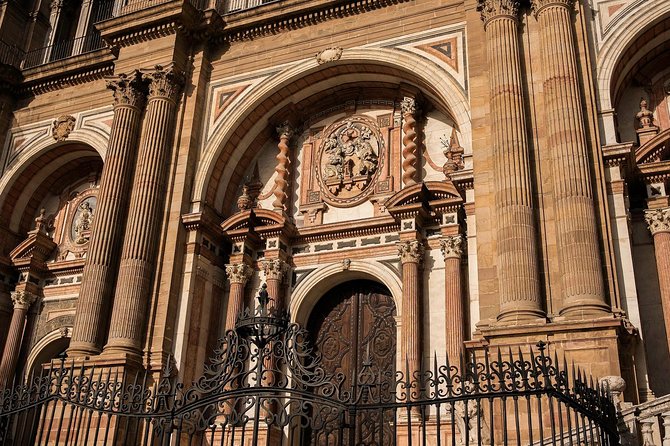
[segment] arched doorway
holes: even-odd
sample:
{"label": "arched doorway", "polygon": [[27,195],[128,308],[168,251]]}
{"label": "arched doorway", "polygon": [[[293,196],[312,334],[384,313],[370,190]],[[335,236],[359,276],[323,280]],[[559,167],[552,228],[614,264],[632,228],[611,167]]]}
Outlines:
{"label": "arched doorway", "polygon": [[[314,341],[316,353],[321,355],[321,364],[327,373],[333,376],[341,373],[344,378],[342,390],[351,391],[356,399],[365,384],[370,384],[373,380],[378,388],[393,389],[395,384],[396,344],[396,306],[390,292],[385,286],[370,280],[352,280],[336,286],[327,292],[319,301],[310,316],[307,327]],[[376,412],[372,413],[361,412],[356,415],[353,443],[350,438],[332,438],[338,433],[322,434],[308,435],[303,444],[370,444],[380,438],[385,438],[384,445],[391,437],[391,414]]]}

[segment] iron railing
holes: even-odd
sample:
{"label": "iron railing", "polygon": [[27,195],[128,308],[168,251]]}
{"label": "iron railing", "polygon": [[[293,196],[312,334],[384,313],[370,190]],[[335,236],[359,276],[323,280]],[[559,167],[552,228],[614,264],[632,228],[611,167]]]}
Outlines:
{"label": "iron railing", "polygon": [[221,339],[202,377],[186,387],[176,379],[170,364],[157,381],[149,374],[136,374],[59,361],[26,382],[0,394],[0,445],[77,445],[81,444],[230,445],[427,445],[619,445],[616,411],[607,389],[591,381],[580,371],[547,354],[546,344],[515,353],[490,352],[440,364],[435,357],[429,371],[386,372],[363,353],[362,366],[355,377],[327,370],[304,329],[288,321],[288,314],[267,309],[268,298],[256,310],[243,312],[236,326]]}
{"label": "iron railing", "polygon": [[20,68],[22,62],[25,56],[25,52],[13,45],[11,45],[1,40],[0,41],[0,64],[10,65],[16,68]]}
{"label": "iron railing", "polygon": [[40,65],[65,59],[73,56],[95,51],[103,48],[106,46],[99,33],[96,32],[82,37],[59,42],[55,44],[41,48],[29,51],[26,55],[23,65],[23,69],[29,69]]}

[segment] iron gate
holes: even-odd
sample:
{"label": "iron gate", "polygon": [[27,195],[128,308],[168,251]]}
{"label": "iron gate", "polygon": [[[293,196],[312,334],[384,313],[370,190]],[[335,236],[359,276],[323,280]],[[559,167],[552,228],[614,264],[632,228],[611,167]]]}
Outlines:
{"label": "iron gate", "polygon": [[583,373],[548,355],[544,343],[524,351],[491,352],[451,362],[434,357],[429,371],[417,372],[383,372],[367,359],[353,387],[346,387],[344,375],[326,373],[303,328],[290,322],[286,313],[270,310],[262,294],[258,308],[242,313],[234,330],[229,331],[220,341],[202,377],[187,387],[176,380],[170,364],[157,380],[147,373],[137,374],[93,367],[63,360],[44,369],[41,374],[0,394],[0,445],[140,445],[258,445],[450,445],[618,445],[616,411],[606,388],[587,379]]}

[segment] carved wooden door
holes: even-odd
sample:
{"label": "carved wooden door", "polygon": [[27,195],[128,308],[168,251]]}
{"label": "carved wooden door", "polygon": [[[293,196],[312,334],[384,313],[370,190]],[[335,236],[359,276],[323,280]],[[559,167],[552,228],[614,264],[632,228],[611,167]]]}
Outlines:
{"label": "carved wooden door", "polygon": [[[358,280],[344,283],[332,289],[322,298],[310,317],[308,327],[315,342],[315,348],[322,356],[322,363],[327,372],[332,374],[341,373],[345,376],[343,389],[352,390],[361,384],[358,380],[365,376],[372,377],[378,382],[380,375],[388,386],[394,382],[396,343],[395,304],[387,289],[372,281]],[[371,413],[359,413],[356,422],[355,444],[376,445],[390,443],[391,430],[386,419],[381,423],[379,412]],[[326,444],[336,444],[331,437]],[[349,438],[344,438],[343,444],[349,444]],[[322,440],[312,442],[317,444],[326,443]]]}

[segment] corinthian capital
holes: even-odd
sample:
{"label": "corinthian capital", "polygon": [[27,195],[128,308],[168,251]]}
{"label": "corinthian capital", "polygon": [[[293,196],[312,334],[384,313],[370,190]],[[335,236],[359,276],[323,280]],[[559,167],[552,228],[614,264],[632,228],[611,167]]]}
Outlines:
{"label": "corinthian capital", "polygon": [[452,236],[448,236],[441,240],[440,241],[440,245],[442,253],[445,259],[450,258],[460,258],[464,251],[464,239],[463,235],[460,234]]}
{"label": "corinthian capital", "polygon": [[508,17],[517,20],[520,0],[478,0],[477,9],[481,14],[481,17],[485,24],[491,20],[498,17]]}
{"label": "corinthian capital", "polygon": [[532,11],[537,19],[545,9],[550,6],[557,6],[572,9],[574,4],[575,0],[531,0],[531,7]]}
{"label": "corinthian capital", "polygon": [[402,114],[405,115],[409,114],[413,115],[417,113],[417,100],[411,97],[404,97],[400,104]]}
{"label": "corinthian capital", "polygon": [[160,98],[176,100],[181,88],[184,84],[184,78],[181,72],[177,70],[172,66],[164,67],[160,65],[156,65],[153,70],[149,70],[143,71],[143,79],[149,82],[149,99],[156,98]]}
{"label": "corinthian capital", "polygon": [[667,208],[649,210],[645,211],[645,219],[647,223],[649,229],[652,235],[662,232],[670,232],[670,207],[665,207]]}
{"label": "corinthian capital", "polygon": [[115,105],[127,105],[142,108],[146,98],[146,85],[142,78],[142,75],[137,69],[128,74],[119,74],[118,76],[107,78],[106,84],[109,89],[113,90]]}
{"label": "corinthian capital", "polygon": [[286,121],[276,127],[276,130],[278,135],[280,139],[291,139],[294,134],[294,130],[290,123]]}
{"label": "corinthian capital", "polygon": [[288,270],[288,266],[287,263],[280,259],[275,259],[271,260],[264,260],[261,262],[262,268],[266,278],[266,280],[270,279],[271,280],[273,279],[281,282]]}
{"label": "corinthian capital", "polygon": [[243,263],[239,264],[233,265],[226,265],[225,269],[228,278],[231,284],[236,283],[245,285],[251,277],[253,271],[251,267]]}
{"label": "corinthian capital", "polygon": [[411,241],[401,242],[398,246],[398,253],[400,257],[402,263],[420,263],[423,261],[423,257],[425,249],[423,243],[416,240]]}
{"label": "corinthian capital", "polygon": [[19,290],[11,293],[11,298],[15,309],[19,309],[28,310],[33,303],[38,299],[38,296],[24,290]]}

